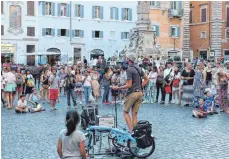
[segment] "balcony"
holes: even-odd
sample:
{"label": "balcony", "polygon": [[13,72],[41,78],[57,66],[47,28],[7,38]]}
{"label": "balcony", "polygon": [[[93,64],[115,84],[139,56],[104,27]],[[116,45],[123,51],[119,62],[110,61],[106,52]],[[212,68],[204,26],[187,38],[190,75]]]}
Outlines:
{"label": "balcony", "polygon": [[183,9],[168,9],[168,17],[171,18],[178,17],[178,18],[182,17],[183,13]]}

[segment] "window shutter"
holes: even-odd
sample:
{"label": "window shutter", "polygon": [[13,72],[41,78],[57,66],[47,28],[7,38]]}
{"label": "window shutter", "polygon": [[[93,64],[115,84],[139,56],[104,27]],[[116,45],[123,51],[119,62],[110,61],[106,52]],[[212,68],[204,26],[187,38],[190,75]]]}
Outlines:
{"label": "window shutter", "polygon": [[66,13],[67,17],[70,17],[70,4],[67,4],[66,7]]}
{"label": "window shutter", "polygon": [[5,2],[1,1],[1,14],[5,13],[4,12],[3,7],[4,9],[4,3]]}
{"label": "window shutter", "polygon": [[170,1],[170,8],[173,9],[173,1]]}
{"label": "window shutter", "polygon": [[51,7],[52,6],[51,10],[52,8],[51,12],[51,15],[54,16],[55,16],[55,3],[52,3]]}
{"label": "window shutter", "polygon": [[110,19],[113,19],[113,7],[110,7]]}
{"label": "window shutter", "polygon": [[124,39],[124,32],[121,32],[121,39]]}
{"label": "window shutter", "polygon": [[202,12],[201,17],[201,22],[206,22],[206,8],[202,9],[201,10],[201,14]]}
{"label": "window shutter", "polygon": [[45,36],[46,34],[46,29],[44,28],[42,28],[42,36]]}
{"label": "window shutter", "polygon": [[34,35],[35,37],[35,27],[32,27],[31,32],[33,37]]}
{"label": "window shutter", "polygon": [[132,21],[132,9],[129,8],[128,12],[129,16],[128,14],[129,19],[127,20]]}
{"label": "window shutter", "polygon": [[100,10],[100,19],[103,19],[103,7],[101,5]]}
{"label": "window shutter", "polygon": [[103,38],[103,31],[100,31],[100,38]]}
{"label": "window shutter", "polygon": [[77,16],[78,10],[78,4],[75,4],[75,17],[79,17]]}
{"label": "window shutter", "polygon": [[172,26],[170,26],[170,37],[172,37]]}
{"label": "window shutter", "polygon": [[229,27],[229,7],[227,7],[227,9],[226,14],[227,12],[226,17],[227,15],[226,20],[226,27]]}
{"label": "window shutter", "polygon": [[84,31],[82,30],[80,30],[80,37],[83,38],[84,36]]}
{"label": "window shutter", "polygon": [[95,31],[92,31],[92,38],[95,38]]}
{"label": "window shutter", "polygon": [[192,23],[192,10],[190,10],[189,21],[189,23]]}
{"label": "window shutter", "polygon": [[159,25],[156,25],[156,36],[159,36]]}
{"label": "window shutter", "polygon": [[124,16],[125,12],[124,14],[124,8],[121,9],[121,15],[122,13],[121,17],[122,15],[121,20],[124,20]]}
{"label": "window shutter", "polygon": [[42,15],[45,15],[46,11],[45,2],[42,2]]}
{"label": "window shutter", "polygon": [[67,28],[66,32],[66,36],[69,37],[69,30]]}
{"label": "window shutter", "polygon": [[182,1],[178,1],[178,9],[182,9]]}
{"label": "window shutter", "polygon": [[95,19],[95,6],[92,6],[92,19]]}
{"label": "window shutter", "polygon": [[177,27],[177,37],[180,37],[180,27],[181,26]]}
{"label": "window shutter", "polygon": [[160,1],[156,1],[156,7],[160,7]]}
{"label": "window shutter", "polygon": [[128,31],[127,35],[127,39],[130,39],[130,33]]}
{"label": "window shutter", "polygon": [[55,29],[52,29],[52,31],[51,35],[54,36],[55,36]]}
{"label": "window shutter", "polygon": [[57,36],[60,36],[61,34],[61,30],[59,29],[57,29]]}
{"label": "window shutter", "polygon": [[61,4],[59,3],[57,3],[57,16],[61,16]]}
{"label": "window shutter", "polygon": [[84,18],[84,6],[82,5],[80,5],[80,17],[83,18]]}
{"label": "window shutter", "polygon": [[116,12],[115,14],[116,18],[114,19],[118,20],[119,19],[118,14],[119,16],[118,12],[118,8],[115,8]]}
{"label": "window shutter", "polygon": [[72,37],[75,37],[75,30],[72,30]]}

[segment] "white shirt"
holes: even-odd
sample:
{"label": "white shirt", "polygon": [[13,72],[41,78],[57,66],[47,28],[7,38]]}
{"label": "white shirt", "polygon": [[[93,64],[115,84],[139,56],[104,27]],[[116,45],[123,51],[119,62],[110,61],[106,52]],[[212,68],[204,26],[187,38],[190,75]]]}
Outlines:
{"label": "white shirt", "polygon": [[83,82],[85,78],[87,78],[84,83],[83,86],[91,86],[91,76],[86,76],[88,77],[83,76]]}
{"label": "white shirt", "polygon": [[151,82],[156,83],[157,78],[158,74],[157,72],[153,72],[151,71],[148,76]]}
{"label": "white shirt", "polygon": [[25,99],[23,103],[21,99],[19,100],[17,105],[20,106],[27,106],[27,101]]}
{"label": "white shirt", "polygon": [[[164,70],[164,78],[168,75],[170,74],[170,78],[171,80],[174,76],[174,72],[173,68],[172,68],[168,69],[168,68]],[[172,71],[170,70],[172,69]],[[171,71],[171,74],[170,72]]]}
{"label": "white shirt", "polygon": [[16,78],[15,74],[11,73],[13,72],[8,72],[5,74],[6,82],[7,83],[15,83],[16,82]]}

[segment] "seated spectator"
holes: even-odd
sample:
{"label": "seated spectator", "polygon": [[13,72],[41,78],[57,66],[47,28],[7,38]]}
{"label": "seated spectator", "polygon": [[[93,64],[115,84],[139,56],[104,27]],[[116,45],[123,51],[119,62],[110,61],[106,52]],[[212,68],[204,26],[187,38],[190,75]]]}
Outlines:
{"label": "seated spectator", "polygon": [[204,100],[205,99],[201,98],[199,100],[199,105],[197,109],[193,110],[193,115],[191,116],[198,118],[206,118],[207,116],[207,106],[206,108],[204,104]]}
{"label": "seated spectator", "polygon": [[19,100],[17,105],[15,109],[16,113],[26,113],[30,111],[29,107],[27,106],[27,102],[25,98],[25,95],[23,94],[21,95],[20,96],[20,100]]}
{"label": "seated spectator", "polygon": [[212,91],[210,89],[206,89],[204,93],[205,95],[204,101],[204,105],[207,109],[207,111],[209,115],[218,114],[215,109],[215,103],[214,98],[211,94],[210,92]]}
{"label": "seated spectator", "polygon": [[42,107],[40,103],[41,103],[41,97],[37,92],[36,88],[31,89],[33,90],[33,91],[29,98],[29,103],[30,101],[33,105],[33,108],[31,108],[31,113],[43,111],[45,111],[45,109],[42,109]]}

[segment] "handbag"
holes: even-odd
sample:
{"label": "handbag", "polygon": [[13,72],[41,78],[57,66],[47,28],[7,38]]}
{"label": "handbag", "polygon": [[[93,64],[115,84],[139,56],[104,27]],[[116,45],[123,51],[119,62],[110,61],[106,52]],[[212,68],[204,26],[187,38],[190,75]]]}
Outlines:
{"label": "handbag", "polygon": [[177,88],[178,86],[179,88],[179,84],[180,80],[178,79],[174,79],[173,82],[173,87]]}
{"label": "handbag", "polygon": [[170,85],[167,85],[164,87],[165,91],[166,94],[171,94],[172,92],[171,86]]}
{"label": "handbag", "polygon": [[168,83],[169,81],[170,75],[172,71],[172,68],[169,73],[164,79],[164,81]]}

